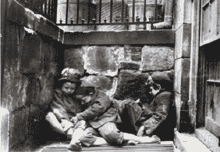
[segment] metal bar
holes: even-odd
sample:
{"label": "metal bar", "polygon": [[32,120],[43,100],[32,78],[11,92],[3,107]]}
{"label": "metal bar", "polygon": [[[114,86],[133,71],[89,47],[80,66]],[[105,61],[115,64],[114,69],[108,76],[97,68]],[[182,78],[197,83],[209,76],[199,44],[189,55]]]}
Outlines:
{"label": "metal bar", "polygon": [[88,7],[89,7],[88,10],[88,17],[87,24],[89,24],[90,20],[90,10],[91,12],[90,7],[92,6],[91,1],[92,0],[89,0]]}
{"label": "metal bar", "polygon": [[99,3],[99,23],[101,23],[101,12],[102,4],[102,0],[100,0]]}
{"label": "metal bar", "polygon": [[57,0],[54,0],[54,7],[55,5],[54,11],[55,9],[54,14],[54,21],[56,24],[57,18]]}
{"label": "metal bar", "polygon": [[43,11],[42,9],[42,5],[44,4],[41,4],[39,8],[40,10],[39,11],[41,15]]}
{"label": "metal bar", "polygon": [[136,21],[135,20],[135,0],[133,0],[133,6],[132,10],[133,8],[132,15],[132,22]]}
{"label": "metal bar", "polygon": [[124,17],[123,19],[124,15],[124,0],[122,0],[122,4],[121,17],[121,22],[124,22]]}
{"label": "metal bar", "polygon": [[56,12],[55,9],[55,4],[54,0],[52,0],[51,14],[52,21],[55,23],[56,23],[55,16],[54,12]]}
{"label": "metal bar", "polygon": [[111,0],[110,7],[110,23],[112,23],[112,14],[113,4],[113,0]]}
{"label": "metal bar", "polygon": [[54,0],[51,0],[51,10],[50,14],[53,21],[54,21],[54,12],[53,14],[54,10]]}
{"label": "metal bar", "polygon": [[66,25],[68,22],[68,12],[69,4],[69,0],[67,0],[66,5]]}
{"label": "metal bar", "polygon": [[78,25],[79,13],[79,0],[77,0],[77,18],[76,22]]}
{"label": "metal bar", "polygon": [[51,20],[50,11],[50,0],[48,0],[48,16]]}
{"label": "metal bar", "polygon": [[47,0],[44,4],[44,14],[46,14],[46,10],[47,6],[46,8],[47,4]]}
{"label": "metal bar", "polygon": [[157,0],[155,0],[155,12],[154,21],[156,21],[157,17]]}
{"label": "metal bar", "polygon": [[[144,15],[143,20],[145,23],[146,19],[146,0],[144,0]],[[156,1],[158,0],[154,0]]]}

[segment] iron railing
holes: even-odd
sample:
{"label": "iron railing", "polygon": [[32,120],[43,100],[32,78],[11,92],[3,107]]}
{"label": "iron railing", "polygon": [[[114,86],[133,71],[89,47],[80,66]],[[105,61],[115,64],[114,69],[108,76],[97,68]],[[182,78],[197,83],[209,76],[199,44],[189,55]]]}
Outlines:
{"label": "iron railing", "polygon": [[55,23],[56,23],[57,7],[57,0],[18,0],[18,2],[25,6],[27,8],[28,8],[34,12],[34,13],[43,15],[45,17]]}
{"label": "iron railing", "polygon": [[[128,30],[129,25],[144,25],[144,29],[146,29],[146,24],[152,24],[163,21],[162,10],[161,12],[162,5],[158,5],[157,0],[117,0],[118,1],[112,0],[89,0],[85,1],[79,0],[57,0],[62,2],[61,6],[59,11],[59,4],[58,5],[58,16],[56,22],[57,25],[62,26],[83,26],[94,25],[94,30],[97,25],[125,25]],[[140,7],[140,2],[141,1],[143,5],[141,5],[142,8],[145,13],[137,15],[136,11],[138,11],[136,7]],[[153,11],[151,16],[146,16],[146,13],[150,7]],[[65,10],[65,15],[59,15],[59,12],[64,12]],[[135,4],[139,4],[139,6],[137,5]]]}

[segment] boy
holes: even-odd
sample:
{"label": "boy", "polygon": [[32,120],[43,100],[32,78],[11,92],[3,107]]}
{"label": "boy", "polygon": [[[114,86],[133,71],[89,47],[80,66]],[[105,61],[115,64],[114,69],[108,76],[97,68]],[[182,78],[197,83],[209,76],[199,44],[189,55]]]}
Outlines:
{"label": "boy", "polygon": [[[126,141],[134,141],[140,143],[158,142],[160,139],[159,140],[156,136],[150,137],[138,137],[132,134],[120,132],[117,127],[117,124],[121,122],[121,120],[118,113],[118,104],[113,101],[110,100],[104,91],[100,90],[95,90],[95,88],[93,87],[85,87],[83,93],[84,91],[84,96],[82,99],[82,104],[87,105],[87,109],[84,111],[79,113],[74,117],[72,119],[73,122],[77,122],[83,120],[84,120],[88,123],[88,127],[85,131],[84,135],[80,138],[80,142],[85,145],[87,146],[94,145],[94,142],[97,141],[97,135],[99,135],[103,138],[104,138],[106,142],[112,145],[121,145]],[[76,150],[73,148],[69,150]],[[87,88],[91,88],[88,91]]]}
{"label": "boy", "polygon": [[127,115],[127,119],[131,121],[130,124],[134,124],[133,125],[136,130],[137,136],[149,136],[156,135],[162,140],[173,140],[174,134],[175,120],[176,122],[175,115],[175,110],[173,106],[173,100],[172,102],[173,97],[171,92],[165,88],[169,88],[170,82],[162,77],[155,77],[151,79],[149,79],[146,83],[146,88],[150,94],[154,97],[154,99],[150,104],[144,103],[143,104],[139,103],[132,102],[125,104],[123,109],[122,112],[123,115]]}
{"label": "boy", "polygon": [[81,135],[77,132],[81,132],[81,130],[85,129],[85,121],[81,120],[76,123],[72,123],[71,120],[72,117],[76,116],[76,114],[82,111],[81,109],[81,105],[80,101],[76,99],[75,94],[75,90],[80,86],[81,82],[79,78],[79,71],[74,69],[67,68],[62,71],[62,77],[58,80],[60,87],[55,89],[54,94],[53,100],[50,105],[50,112],[46,115],[46,119],[54,130],[59,133],[67,135],[67,138],[71,138],[71,142],[75,142],[74,140],[80,137]]}

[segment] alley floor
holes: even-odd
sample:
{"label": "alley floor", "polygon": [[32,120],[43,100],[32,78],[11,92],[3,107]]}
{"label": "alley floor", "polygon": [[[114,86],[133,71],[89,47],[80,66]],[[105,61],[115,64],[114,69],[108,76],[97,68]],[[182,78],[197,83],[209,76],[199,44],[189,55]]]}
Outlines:
{"label": "alley floor", "polygon": [[[81,151],[92,152],[174,152],[175,150],[174,146],[172,141],[165,141],[167,142],[155,143],[147,144],[129,145],[119,147],[115,146],[104,145],[100,146],[89,147],[83,147]],[[66,147],[68,144],[68,142],[57,142],[55,143],[51,143],[46,146],[42,147],[37,151],[42,152],[71,152],[67,150]]]}

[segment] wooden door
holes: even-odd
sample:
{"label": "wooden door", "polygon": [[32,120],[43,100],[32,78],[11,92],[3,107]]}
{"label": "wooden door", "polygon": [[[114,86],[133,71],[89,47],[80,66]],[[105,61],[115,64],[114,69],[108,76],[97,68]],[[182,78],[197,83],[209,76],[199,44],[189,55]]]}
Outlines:
{"label": "wooden door", "polygon": [[198,93],[199,105],[197,105],[198,109],[198,113],[197,122],[200,126],[204,126],[205,128],[219,138],[220,134],[220,54],[219,56],[220,48],[220,41],[215,42],[204,47],[200,51],[200,55],[199,74]]}

